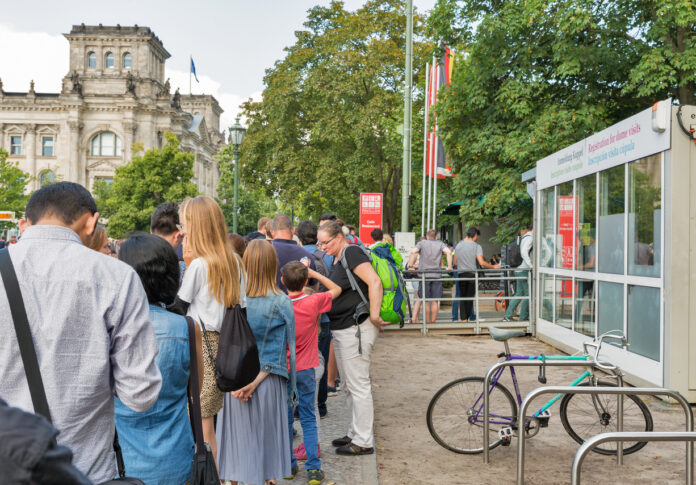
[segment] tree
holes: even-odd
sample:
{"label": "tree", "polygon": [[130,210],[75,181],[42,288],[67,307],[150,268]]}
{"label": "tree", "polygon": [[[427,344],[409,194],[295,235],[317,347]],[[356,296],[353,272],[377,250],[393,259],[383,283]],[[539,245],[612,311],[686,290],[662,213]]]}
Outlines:
{"label": "tree", "polygon": [[150,218],[157,206],[166,201],[180,202],[183,198],[197,196],[197,187],[192,183],[194,155],[180,151],[178,138],[172,133],[168,131],[165,135],[167,143],[162,149],[151,149],[142,154],[142,146],[134,146],[135,156],[126,164],[117,168],[112,184],[108,185],[102,181],[96,182],[94,191],[99,209],[103,217],[108,218],[108,230],[112,237],[123,237],[132,230],[148,231]]}
{"label": "tree", "polygon": [[[242,235],[247,234],[256,230],[258,220],[262,217],[272,217],[277,213],[278,209],[274,199],[267,196],[261,188],[246,187],[246,184],[240,183],[238,194],[238,233]],[[233,217],[234,207],[233,203],[234,175],[234,165],[233,146],[228,145],[221,149],[216,158],[220,167],[220,176],[217,189],[217,200],[221,207],[229,230],[231,231],[233,226]]]}
{"label": "tree", "polygon": [[[309,11],[304,30],[296,32],[296,43],[286,49],[287,55],[267,71],[262,101],[245,103],[244,112],[250,123],[242,148],[241,173],[248,187],[261,187],[269,197],[277,198],[282,205],[294,207],[299,217],[317,217],[323,212],[336,212],[347,221],[358,221],[359,192],[384,192],[385,228],[391,231],[399,213],[402,163],[402,139],[399,129],[403,119],[404,54],[406,17],[404,0],[369,0],[357,12],[346,11],[342,2],[334,1],[328,6],[316,6]],[[422,40],[424,18],[417,14],[414,19],[416,82],[424,76],[425,58],[433,48]],[[422,116],[414,104],[414,127],[422,126]],[[414,165],[418,166],[419,139],[414,137]]]}
{"label": "tree", "polygon": [[[27,185],[32,179],[30,175],[18,168],[18,163],[7,160],[8,153],[0,148],[0,210],[7,211],[15,211],[15,218],[21,218],[24,214],[25,208],[29,198],[29,194],[25,194]],[[11,222],[0,221],[0,231],[15,226]]]}
{"label": "tree", "polygon": [[519,177],[540,159],[649,106],[656,100],[676,95],[682,102],[691,102],[694,91],[696,9],[691,0],[558,0],[439,0],[429,19],[429,34],[458,50],[453,81],[435,108],[447,151],[453,160],[454,172],[461,174],[454,182],[455,188],[465,199],[460,214],[468,223],[499,222],[498,239],[508,240],[521,225],[531,220],[531,202]]}

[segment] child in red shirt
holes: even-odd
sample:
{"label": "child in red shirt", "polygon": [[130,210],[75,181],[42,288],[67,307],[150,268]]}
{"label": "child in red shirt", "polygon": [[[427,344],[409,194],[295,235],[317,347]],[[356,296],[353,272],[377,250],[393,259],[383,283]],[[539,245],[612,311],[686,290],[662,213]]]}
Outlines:
{"label": "child in red shirt", "polygon": [[[288,295],[293,303],[295,318],[296,365],[298,408],[307,458],[305,465],[307,472],[309,485],[319,485],[324,478],[324,474],[321,469],[321,461],[318,456],[318,434],[315,410],[316,381],[314,368],[319,366],[318,349],[318,331],[320,315],[331,310],[332,300],[340,296],[341,288],[330,280],[298,261],[292,261],[281,267],[281,280],[288,290]],[[314,278],[326,287],[329,291],[308,295],[303,290],[309,278]],[[289,406],[288,417],[292,462],[292,477],[297,473],[297,460],[292,451],[293,431],[293,408]]]}

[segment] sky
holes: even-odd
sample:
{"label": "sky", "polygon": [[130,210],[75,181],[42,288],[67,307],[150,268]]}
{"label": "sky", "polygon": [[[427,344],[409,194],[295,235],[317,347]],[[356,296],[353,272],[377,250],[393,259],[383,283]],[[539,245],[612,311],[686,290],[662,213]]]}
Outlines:
{"label": "sky", "polygon": [[[72,26],[83,23],[90,25],[137,25],[150,27],[163,43],[172,56],[166,62],[165,78],[171,78],[172,93],[178,86],[182,93],[189,93],[189,56],[193,57],[200,83],[193,81],[192,94],[213,94],[225,111],[221,118],[221,128],[232,125],[240,103],[250,98],[260,100],[265,70],[284,57],[284,48],[295,44],[294,32],[302,29],[308,10],[316,5],[328,5],[330,0],[122,0],[118,1],[88,0],[68,0],[57,3],[53,0],[10,1],[3,6],[3,14],[0,18],[0,76],[5,91],[28,91],[30,81],[34,79],[36,92],[59,92],[62,77],[67,74],[69,62],[68,41],[61,35],[70,31]],[[423,12],[431,9],[437,0],[413,0],[415,10]],[[350,10],[358,9],[365,0],[344,0],[345,7]]]}

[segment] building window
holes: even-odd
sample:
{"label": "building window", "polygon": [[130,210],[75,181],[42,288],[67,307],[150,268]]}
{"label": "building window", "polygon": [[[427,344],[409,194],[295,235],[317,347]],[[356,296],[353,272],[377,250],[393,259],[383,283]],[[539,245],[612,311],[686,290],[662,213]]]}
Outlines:
{"label": "building window", "polygon": [[555,197],[554,186],[543,190],[541,201],[542,205],[541,228],[541,232],[542,242],[540,264],[544,267],[554,267],[554,248],[556,239],[554,219],[555,201]]}
{"label": "building window", "polygon": [[42,156],[54,156],[54,138],[51,136],[42,136]]}
{"label": "building window", "polygon": [[97,66],[97,60],[96,53],[94,52],[89,52],[88,55],[88,68],[96,68]]}
{"label": "building window", "polygon": [[661,156],[657,154],[628,164],[628,274],[637,276],[660,277],[661,270]]}
{"label": "building window", "polygon": [[573,180],[557,186],[557,213],[556,217],[557,225],[557,237],[555,243],[555,268],[573,268],[574,264],[574,241],[575,237],[574,224],[574,218],[577,206],[577,202],[573,194]]}
{"label": "building window", "polygon": [[628,315],[627,334],[631,352],[644,356],[656,361],[660,360],[661,341],[660,336],[660,289],[632,285],[628,285],[627,309]]}
{"label": "building window", "polygon": [[114,55],[111,51],[106,54],[105,61],[105,68],[113,68],[114,66]]}
{"label": "building window", "polygon": [[39,178],[41,187],[52,184],[56,182],[57,178],[54,172],[50,170],[46,170],[41,173]]}
{"label": "building window", "polygon": [[616,167],[600,172],[599,203],[599,236],[598,253],[599,257],[598,266],[601,273],[624,274],[624,233],[625,211],[625,166],[621,165]]}
{"label": "building window", "polygon": [[120,156],[121,148],[121,143],[120,138],[113,133],[109,132],[103,132],[94,136],[91,141],[91,156]]}
{"label": "building window", "polygon": [[123,55],[123,68],[128,69],[132,68],[132,55],[128,52]]}
{"label": "building window", "polygon": [[21,155],[22,147],[22,137],[20,136],[10,136],[10,154],[13,155]]}
{"label": "building window", "polygon": [[575,263],[577,270],[590,271],[596,271],[596,245],[595,241],[596,227],[596,174],[592,174],[576,180],[577,204],[576,251],[577,255]]}

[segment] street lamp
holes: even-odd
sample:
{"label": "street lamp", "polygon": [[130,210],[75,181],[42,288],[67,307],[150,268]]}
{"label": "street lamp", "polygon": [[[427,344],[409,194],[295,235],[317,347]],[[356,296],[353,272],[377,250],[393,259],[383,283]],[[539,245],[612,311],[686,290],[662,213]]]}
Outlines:
{"label": "street lamp", "polygon": [[239,167],[240,147],[243,141],[246,131],[246,129],[239,124],[239,116],[237,116],[235,123],[232,127],[229,128],[230,136],[230,142],[234,148],[234,159],[235,163],[234,168],[234,188],[233,211],[233,232],[237,234],[238,222],[238,196],[239,174]]}

